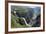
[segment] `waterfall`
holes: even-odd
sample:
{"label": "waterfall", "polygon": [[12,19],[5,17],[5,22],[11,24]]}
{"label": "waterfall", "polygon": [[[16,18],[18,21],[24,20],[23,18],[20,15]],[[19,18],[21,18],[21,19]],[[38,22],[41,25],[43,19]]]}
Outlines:
{"label": "waterfall", "polygon": [[23,16],[22,18],[24,21],[27,27],[28,26],[32,26],[28,24],[27,23],[27,22],[25,18]]}

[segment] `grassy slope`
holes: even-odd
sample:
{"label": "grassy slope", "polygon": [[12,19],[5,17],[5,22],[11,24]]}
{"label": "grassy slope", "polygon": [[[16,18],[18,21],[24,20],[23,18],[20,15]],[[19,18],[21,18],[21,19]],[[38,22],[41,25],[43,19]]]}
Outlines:
{"label": "grassy slope", "polygon": [[26,25],[22,25],[16,22],[18,19],[18,18],[13,15],[11,17],[11,27],[14,28],[23,28],[28,27]]}

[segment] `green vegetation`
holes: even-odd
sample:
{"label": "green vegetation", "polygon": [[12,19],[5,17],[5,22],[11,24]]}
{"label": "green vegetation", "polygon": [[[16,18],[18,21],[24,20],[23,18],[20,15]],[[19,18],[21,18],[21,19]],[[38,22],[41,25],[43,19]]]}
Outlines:
{"label": "green vegetation", "polygon": [[[39,21],[40,19],[39,19],[40,17],[37,18],[38,15],[40,14],[39,9],[36,8],[36,9],[35,8],[24,7],[24,6],[22,7],[22,6],[13,6],[11,7],[11,28],[26,28],[26,27],[38,27],[39,26]],[[27,21],[28,24],[32,26],[27,26],[27,25],[25,25],[25,21]],[[32,17],[36,17],[37,19],[32,19]],[[25,21],[22,19],[23,16],[25,18]],[[14,10],[16,13],[14,13]],[[37,9],[37,10],[36,10]],[[33,24],[33,25],[32,25]]]}
{"label": "green vegetation", "polygon": [[22,26],[19,22],[18,24],[19,19],[18,21],[19,17],[12,15],[11,20],[11,28],[24,28],[29,26],[23,25]]}

